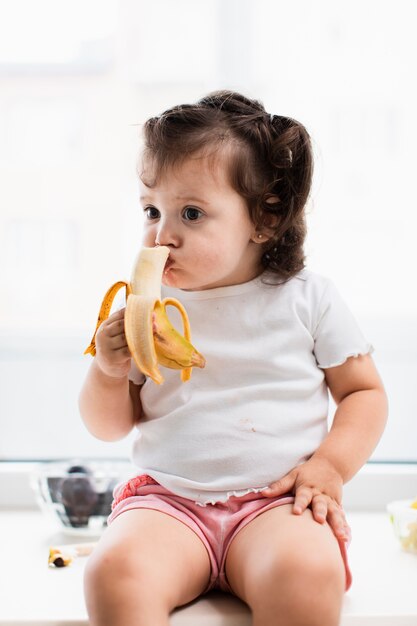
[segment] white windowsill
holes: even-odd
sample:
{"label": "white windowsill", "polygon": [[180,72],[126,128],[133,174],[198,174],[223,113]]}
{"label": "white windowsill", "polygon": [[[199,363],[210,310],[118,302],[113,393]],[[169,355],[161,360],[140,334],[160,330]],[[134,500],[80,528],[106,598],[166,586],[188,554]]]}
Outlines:
{"label": "white windowsill", "polygon": [[[48,546],[74,541],[61,535],[41,513],[35,510],[6,511],[0,513],[0,552],[2,559],[0,570],[0,587],[3,591],[3,597],[0,607],[0,626],[88,626],[83,594],[83,574],[86,558],[78,558],[68,568],[52,569],[47,566]],[[387,514],[370,512],[365,513],[353,512],[349,515],[353,538],[349,551],[349,560],[353,575],[353,583],[345,598],[340,626],[415,626],[417,622],[417,596],[414,591],[417,578],[417,555],[403,552],[395,539]],[[175,611],[170,620],[171,626],[250,626],[251,622],[249,612],[245,605],[233,597],[218,592],[205,596],[196,602]]]}
{"label": "white windowsill", "polygon": [[[384,507],[391,500],[417,496],[417,465],[379,465],[371,464],[364,467],[345,489],[345,506],[352,529],[353,538],[349,551],[349,560],[353,575],[353,585],[345,597],[341,626],[417,626],[417,597],[415,593],[415,582],[417,578],[417,555],[402,552],[394,534]],[[0,626],[87,626],[88,622],[83,600],[82,579],[85,559],[77,559],[70,567],[57,570],[47,568],[48,545],[67,543],[74,540],[61,535],[56,527],[38,511],[29,481],[30,474],[36,464],[28,463],[1,463],[0,468],[0,552],[2,559],[0,570],[0,588],[7,591],[0,607]],[[176,611],[171,617],[171,626],[190,626],[197,623],[201,626],[250,626],[250,615],[244,604],[226,594],[214,593]]]}

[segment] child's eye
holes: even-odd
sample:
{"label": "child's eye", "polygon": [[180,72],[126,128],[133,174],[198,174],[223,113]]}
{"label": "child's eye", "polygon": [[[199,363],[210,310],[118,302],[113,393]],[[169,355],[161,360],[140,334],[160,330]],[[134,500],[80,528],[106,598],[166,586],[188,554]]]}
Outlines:
{"label": "child's eye", "polygon": [[183,212],[183,217],[188,221],[195,221],[199,219],[202,215],[202,211],[194,207],[186,207]]}
{"label": "child's eye", "polygon": [[159,211],[159,210],[154,207],[147,207],[144,209],[147,219],[152,220],[156,219],[160,216]]}

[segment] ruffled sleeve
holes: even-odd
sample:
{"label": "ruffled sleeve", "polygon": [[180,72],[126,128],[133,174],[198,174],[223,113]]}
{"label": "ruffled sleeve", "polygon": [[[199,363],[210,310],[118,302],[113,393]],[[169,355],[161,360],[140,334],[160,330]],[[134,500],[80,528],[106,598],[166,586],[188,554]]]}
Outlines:
{"label": "ruffled sleeve", "polygon": [[331,280],[328,280],[318,308],[318,319],[313,333],[314,343],[314,352],[319,368],[328,368],[343,364],[350,357],[373,353],[374,349],[364,336],[354,316]]}

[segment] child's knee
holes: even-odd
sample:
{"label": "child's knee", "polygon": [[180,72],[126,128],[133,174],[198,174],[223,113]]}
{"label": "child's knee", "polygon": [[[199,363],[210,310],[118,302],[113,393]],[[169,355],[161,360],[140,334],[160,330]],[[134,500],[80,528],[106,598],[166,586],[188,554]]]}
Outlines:
{"label": "child's knee", "polygon": [[154,571],[148,571],[146,559],[139,558],[137,554],[132,553],[131,546],[123,544],[106,546],[106,548],[98,547],[90,556],[86,564],[84,576],[84,591],[87,610],[91,626],[101,626],[105,624],[122,624],[165,623],[170,608],[163,594],[159,590],[156,576]]}
{"label": "child's knee", "polygon": [[345,569],[342,557],[339,553],[329,554],[323,554],[319,552],[311,554],[305,554],[296,561],[295,566],[288,568],[288,572],[292,577],[293,584],[298,586],[298,588],[303,587],[304,593],[308,595],[309,590],[315,596],[318,589],[323,590],[323,600],[326,601],[326,595],[334,597],[342,596],[344,592],[346,583],[346,579]]}
{"label": "child's knee", "polygon": [[108,593],[117,594],[118,587],[122,586],[126,586],[129,580],[140,586],[141,577],[145,578],[144,564],[141,561],[129,548],[121,543],[103,548],[99,546],[90,556],[87,562],[84,575],[85,589],[87,594],[95,594],[104,595]]}
{"label": "child's knee", "polygon": [[256,622],[268,624],[281,620],[283,624],[311,624],[311,626],[334,626],[339,623],[341,608],[345,585],[344,565],[340,557],[340,563],[335,559],[328,559],[319,553],[314,555],[288,554],[280,554],[268,559],[268,566],[263,568],[262,575],[252,579],[251,590],[247,589],[248,602],[252,610]]}
{"label": "child's knee", "polygon": [[[309,554],[300,552],[292,552],[270,555],[267,560],[268,564],[264,563],[262,575],[255,578],[257,590],[252,590],[251,597],[258,599],[262,596],[271,602],[273,598],[279,598],[280,603],[285,602],[285,597],[301,607],[305,602],[308,606],[313,598],[316,605],[322,600],[324,604],[333,600],[337,601],[342,598],[345,587],[345,571],[342,558],[337,555],[331,556],[319,553]],[[317,590],[321,591],[317,595]]]}

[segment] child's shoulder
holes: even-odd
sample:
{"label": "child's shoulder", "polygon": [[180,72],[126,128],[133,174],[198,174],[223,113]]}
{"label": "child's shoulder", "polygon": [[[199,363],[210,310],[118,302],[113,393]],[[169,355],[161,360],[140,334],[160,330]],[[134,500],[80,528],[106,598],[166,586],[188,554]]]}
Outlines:
{"label": "child's shoulder", "polygon": [[306,268],[304,268],[290,279],[281,284],[282,286],[287,285],[290,289],[302,292],[307,295],[309,294],[313,295],[313,294],[317,295],[322,294],[331,287],[334,287],[333,281],[328,277],[322,274],[310,270]]}
{"label": "child's shoulder", "polygon": [[276,297],[270,291],[270,296],[274,301],[277,297],[280,302],[288,302],[291,307],[295,302],[298,309],[303,309],[319,313],[335,303],[340,301],[340,294],[332,279],[325,275],[305,268],[288,280],[277,285]]}

